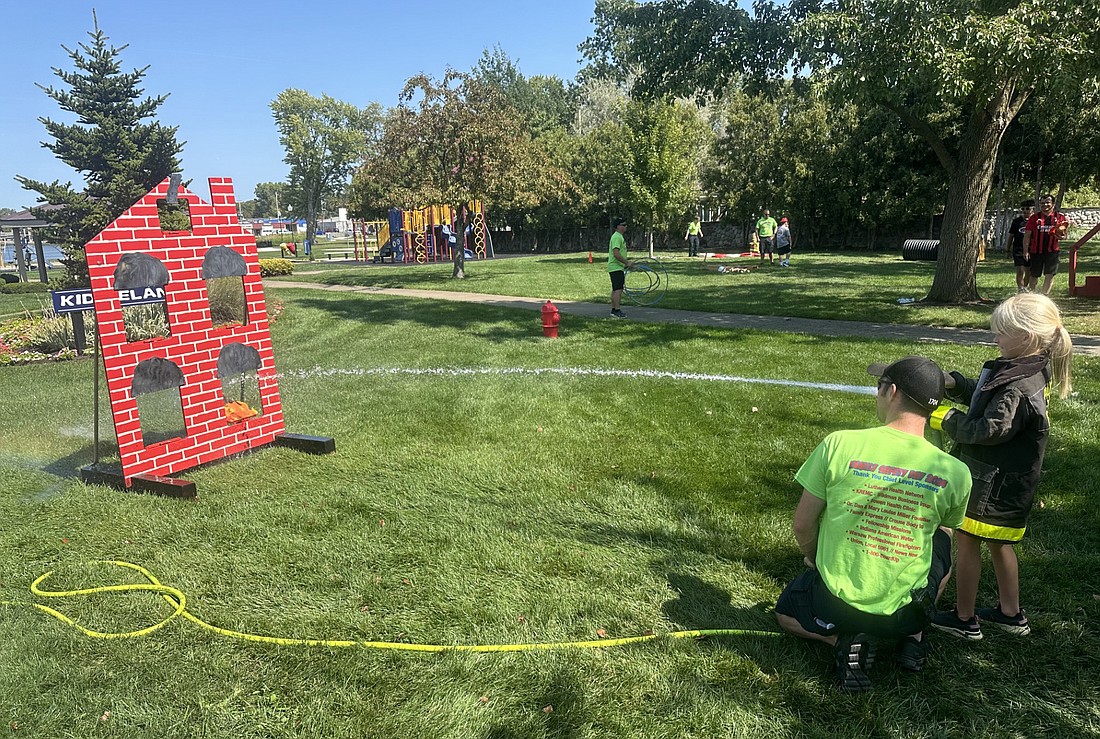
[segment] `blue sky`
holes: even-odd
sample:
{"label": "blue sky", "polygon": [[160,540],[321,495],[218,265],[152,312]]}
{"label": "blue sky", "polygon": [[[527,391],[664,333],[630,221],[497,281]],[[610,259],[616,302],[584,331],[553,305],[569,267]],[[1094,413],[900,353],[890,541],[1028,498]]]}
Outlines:
{"label": "blue sky", "polygon": [[[47,138],[39,116],[66,122],[74,121],[35,85],[60,85],[51,68],[73,69],[63,45],[71,49],[88,40],[94,6],[101,27],[115,46],[128,45],[121,56],[125,71],[150,65],[144,82],[147,95],[171,94],[160,110],[161,123],[179,126],[184,176],[200,197],[207,197],[206,178],[232,177],[239,200],[251,199],[256,183],[285,180],[287,170],[269,106],[281,90],[294,87],[318,96],[323,93],[362,107],[373,101],[392,107],[405,80],[422,71],[438,78],[448,66],[468,71],[486,49],[499,44],[527,76],[542,74],[572,79],[580,67],[577,46],[590,34],[594,0],[558,0],[538,3],[519,0],[473,0],[460,4],[431,0],[336,2],[332,0],[251,2],[198,0],[171,2],[45,0],[41,2],[4,2],[0,50],[0,207],[20,208],[34,204],[34,193],[23,190],[13,179],[17,174],[43,180],[77,181],[77,175],[39,144]],[[452,17],[454,7],[465,8],[460,18]]]}

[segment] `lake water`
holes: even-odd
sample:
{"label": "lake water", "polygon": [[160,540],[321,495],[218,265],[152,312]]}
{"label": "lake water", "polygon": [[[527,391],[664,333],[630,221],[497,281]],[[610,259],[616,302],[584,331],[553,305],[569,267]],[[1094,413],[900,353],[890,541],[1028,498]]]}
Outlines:
{"label": "lake water", "polygon": [[[62,258],[63,254],[59,247],[48,244],[43,244],[43,250],[44,256],[48,262],[55,262]],[[13,247],[8,246],[3,248],[3,262],[7,265],[15,265],[16,259]],[[31,246],[31,259],[32,263],[36,259],[34,246]]]}

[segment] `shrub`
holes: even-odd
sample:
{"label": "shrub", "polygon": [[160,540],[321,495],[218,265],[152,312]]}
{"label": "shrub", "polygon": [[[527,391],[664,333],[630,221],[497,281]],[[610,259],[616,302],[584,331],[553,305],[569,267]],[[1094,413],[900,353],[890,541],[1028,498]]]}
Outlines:
{"label": "shrub", "polygon": [[66,316],[49,315],[32,320],[27,330],[25,347],[47,354],[51,354],[67,348],[76,347],[70,318]]}
{"label": "shrub", "polygon": [[287,275],[293,274],[293,263],[288,259],[260,259],[259,264],[261,277],[267,277]]}
{"label": "shrub", "polygon": [[164,302],[126,307],[122,308],[124,325],[129,342],[145,341],[170,336],[169,324]]}
{"label": "shrub", "polygon": [[0,293],[7,294],[40,293],[44,293],[57,288],[52,283],[33,282],[26,282],[6,283],[0,283]]}
{"label": "shrub", "polygon": [[238,277],[221,277],[208,280],[207,287],[211,319],[214,326],[219,326],[236,323],[241,324],[246,323],[245,298],[242,280]]}
{"label": "shrub", "polygon": [[[44,307],[39,315],[26,311],[25,317],[0,323],[0,366],[51,360],[71,359],[75,357],[75,344],[70,317],[54,315],[51,308]],[[85,319],[86,338],[90,345],[94,340],[94,316],[88,312]]]}

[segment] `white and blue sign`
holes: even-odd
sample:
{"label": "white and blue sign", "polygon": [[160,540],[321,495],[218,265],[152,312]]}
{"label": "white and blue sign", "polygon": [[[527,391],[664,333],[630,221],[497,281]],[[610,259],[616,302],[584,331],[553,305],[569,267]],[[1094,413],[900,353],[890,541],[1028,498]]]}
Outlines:
{"label": "white and blue sign", "polygon": [[[91,289],[75,289],[69,290],[51,291],[54,312],[58,314],[87,311],[95,308]],[[118,290],[122,307],[127,307],[165,302],[165,292],[163,287],[146,287],[144,288]]]}

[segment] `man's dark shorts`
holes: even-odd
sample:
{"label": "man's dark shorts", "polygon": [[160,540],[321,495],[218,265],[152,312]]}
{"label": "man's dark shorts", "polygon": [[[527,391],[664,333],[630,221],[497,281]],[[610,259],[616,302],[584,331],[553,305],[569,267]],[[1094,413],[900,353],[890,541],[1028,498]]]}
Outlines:
{"label": "man's dark shorts", "polygon": [[828,636],[840,633],[864,633],[886,638],[894,638],[919,633],[930,623],[939,584],[951,569],[951,539],[944,531],[938,529],[933,538],[932,560],[925,589],[914,591],[914,600],[891,615],[867,614],[849,605],[831,593],[825,585],[816,570],[807,570],[795,578],[782,593],[775,607],[777,613],[795,618],[806,632]]}
{"label": "man's dark shorts", "polygon": [[612,291],[616,291],[624,289],[625,283],[625,271],[621,270],[616,270],[618,271],[609,272],[609,276],[611,281]]}
{"label": "man's dark shorts", "polygon": [[1030,262],[1025,258],[1023,253],[1022,248],[1019,250],[1013,250],[1013,258],[1014,266],[1019,267],[1026,267],[1030,266]]}
{"label": "man's dark shorts", "polygon": [[770,236],[768,237],[761,237],[759,249],[761,255],[773,253],[775,246],[775,236]]}
{"label": "man's dark shorts", "polygon": [[1030,274],[1034,277],[1038,277],[1041,275],[1052,275],[1057,274],[1059,266],[1059,251],[1042,254],[1030,254]]}

